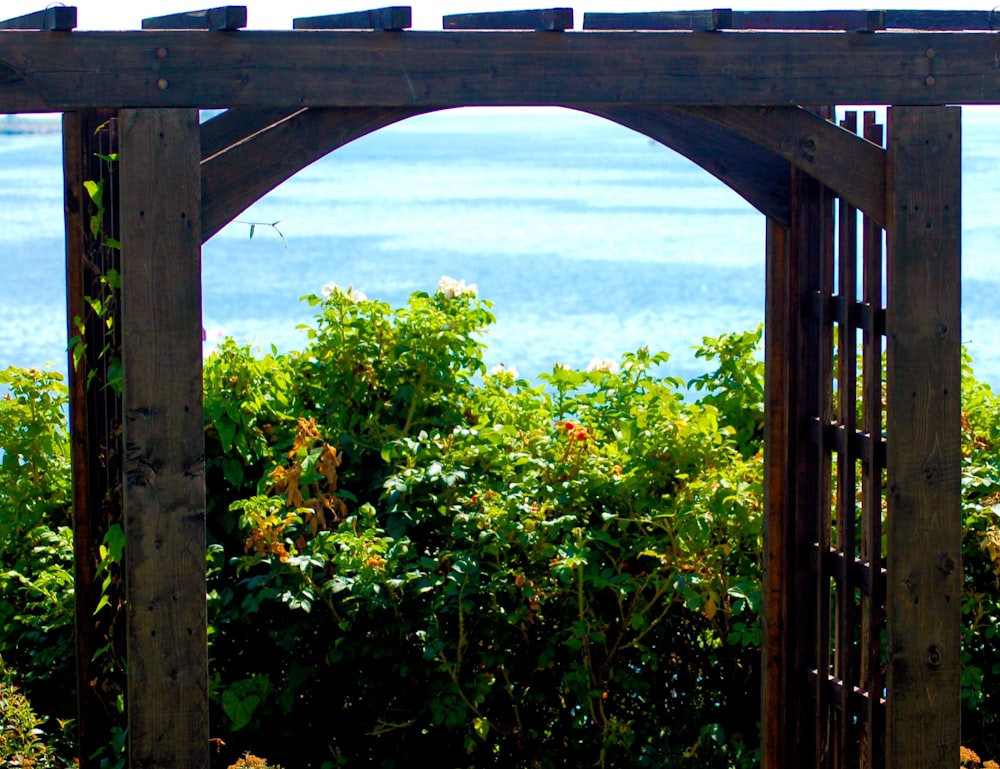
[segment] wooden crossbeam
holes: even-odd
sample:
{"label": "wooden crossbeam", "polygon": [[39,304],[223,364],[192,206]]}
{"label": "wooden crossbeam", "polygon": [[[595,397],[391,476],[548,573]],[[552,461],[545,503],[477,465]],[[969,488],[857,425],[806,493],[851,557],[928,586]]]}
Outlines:
{"label": "wooden crossbeam", "polygon": [[584,14],[583,30],[670,30],[715,31],[732,27],[733,13],[731,9],[714,9],[699,11],[654,12],[630,13],[613,13],[593,12]]}
{"label": "wooden crossbeam", "polygon": [[376,9],[328,15],[294,18],[293,29],[360,29],[380,31],[398,31],[410,28],[412,24],[412,8],[408,6],[393,6]]}
{"label": "wooden crossbeam", "polygon": [[146,30],[177,30],[186,29],[193,30],[230,31],[244,28],[247,23],[247,6],[223,6],[204,10],[179,13],[143,19],[142,28]]}
{"label": "wooden crossbeam", "polygon": [[819,30],[865,32],[872,32],[886,28],[885,11],[875,10],[821,10],[814,11],[733,11],[732,16],[732,29],[787,30]]}
{"label": "wooden crossbeam", "polygon": [[909,29],[927,31],[1000,31],[1000,15],[995,11],[969,10],[913,10],[891,9],[885,11],[886,27],[892,29]]}
{"label": "wooden crossbeam", "polygon": [[554,8],[548,9],[460,14],[450,15],[443,17],[443,25],[445,29],[464,30],[491,29],[498,30],[566,31],[573,28],[573,8]]}
{"label": "wooden crossbeam", "polygon": [[[119,106],[226,108],[231,107],[412,107],[605,104],[715,105],[908,104],[1000,104],[1000,35],[986,32],[884,32],[864,35],[798,32],[744,32],[737,34],[586,32],[544,35],[533,32],[425,32],[402,35],[364,35],[348,31],[242,31],[236,36],[209,32],[144,30],[131,32],[75,32],[71,35],[4,34],[0,69],[0,112],[60,111]],[[114,70],[115,78],[102,78],[102,73]]]}
{"label": "wooden crossbeam", "polygon": [[77,8],[73,6],[54,6],[43,10],[0,21],[0,29],[13,30],[66,31],[75,29],[77,25]]}

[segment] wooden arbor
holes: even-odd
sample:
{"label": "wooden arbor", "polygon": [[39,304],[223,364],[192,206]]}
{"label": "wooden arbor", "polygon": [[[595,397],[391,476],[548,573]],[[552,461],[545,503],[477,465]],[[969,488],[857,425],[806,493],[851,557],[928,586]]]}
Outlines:
{"label": "wooden arbor", "polygon": [[[554,105],[578,108],[643,132],[690,158],[739,192],[767,216],[767,409],[764,571],[764,764],[767,769],[870,767],[932,769],[956,763],[959,737],[960,459],[960,111],[945,104],[1000,103],[1000,39],[990,32],[992,14],[945,12],[594,14],[574,33],[565,10],[451,17],[444,32],[405,32],[407,8],[296,21],[296,32],[244,32],[245,9],[229,7],[144,22],[144,32],[76,33],[75,15],[58,8],[6,23],[0,38],[0,111],[64,111],[69,316],[85,318],[84,301],[122,279],[103,305],[116,315],[108,345],[121,351],[122,397],[74,377],[72,406],[82,721],[98,717],[91,688],[98,520],[119,510],[124,523],[130,765],[138,767],[204,768],[208,754],[203,450],[201,399],[200,244],[271,187],[346,141],[415,114],[454,106]],[[907,105],[890,108],[885,142],[872,116],[838,126],[821,117],[837,103]],[[82,365],[100,381],[115,376],[92,343]],[[200,126],[196,109],[211,106],[229,110]],[[104,316],[83,332],[88,341],[108,334]],[[865,363],[859,376],[853,364],[859,349]]]}

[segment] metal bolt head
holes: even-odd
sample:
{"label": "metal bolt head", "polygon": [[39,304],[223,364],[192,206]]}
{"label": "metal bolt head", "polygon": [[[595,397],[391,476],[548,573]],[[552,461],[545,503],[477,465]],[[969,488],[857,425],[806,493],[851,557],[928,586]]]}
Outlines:
{"label": "metal bolt head", "polygon": [[169,54],[168,49],[164,47],[157,48],[156,54],[157,58],[162,59],[167,58]]}
{"label": "metal bolt head", "polygon": [[161,90],[166,90],[169,85],[168,81],[164,78],[157,79],[157,87]]}
{"label": "metal bolt head", "polygon": [[934,86],[936,83],[936,79],[932,76],[928,76],[924,81],[927,86],[930,87]]}

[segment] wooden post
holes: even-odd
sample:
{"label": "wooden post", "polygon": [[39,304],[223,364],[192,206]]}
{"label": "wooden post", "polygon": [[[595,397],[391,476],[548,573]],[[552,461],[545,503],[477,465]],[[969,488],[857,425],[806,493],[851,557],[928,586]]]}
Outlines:
{"label": "wooden post", "polygon": [[[88,110],[65,114],[63,120],[64,202],[66,248],[68,338],[78,340],[69,344],[70,427],[73,480],[75,609],[79,753],[81,769],[97,769],[117,724],[115,700],[124,689],[124,671],[106,663],[121,654],[123,635],[119,612],[120,600],[117,579],[112,579],[105,606],[101,607],[102,579],[98,579],[99,549],[110,525],[120,522],[122,477],[121,422],[121,398],[111,381],[120,350],[120,308],[113,283],[106,278],[119,268],[117,251],[106,242],[118,238],[116,176],[105,159],[117,151],[115,110]],[[104,209],[96,235],[90,225],[98,209],[85,191],[84,182],[103,182],[102,201]],[[88,300],[99,301],[104,315],[97,314]]]}
{"label": "wooden post", "polygon": [[960,108],[896,107],[889,110],[888,168],[887,361],[888,584],[887,589],[888,650],[887,765],[891,769],[936,769],[958,763],[960,733],[960,605],[962,596],[960,466],[960,316],[961,136]]}
{"label": "wooden post", "polygon": [[124,502],[126,546],[129,766],[146,769],[202,769],[208,766],[208,723],[205,567],[206,562],[201,320],[199,128],[197,110],[127,110],[120,111],[124,400],[126,467]]}

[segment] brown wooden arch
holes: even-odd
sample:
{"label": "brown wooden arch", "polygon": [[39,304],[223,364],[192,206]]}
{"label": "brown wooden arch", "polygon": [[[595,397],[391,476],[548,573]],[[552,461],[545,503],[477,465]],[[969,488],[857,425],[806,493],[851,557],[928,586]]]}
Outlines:
{"label": "brown wooden arch", "polygon": [[[559,105],[597,114],[653,136],[724,180],[768,216],[766,454],[764,569],[765,769],[876,767],[932,769],[955,762],[959,736],[960,458],[959,454],[960,126],[956,103],[1000,103],[1000,39],[990,32],[898,32],[870,14],[781,17],[782,31],[757,31],[766,17],[742,24],[711,12],[666,29],[575,32],[239,32],[228,11],[198,30],[76,34],[61,26],[0,34],[0,110],[64,111],[70,318],[82,312],[96,269],[121,268],[122,400],[100,403],[76,376],[72,407],[81,677],[87,683],[87,631],[94,607],[92,564],[100,530],[92,526],[104,501],[94,451],[119,427],[126,560],[130,761],[135,766],[201,768],[207,764],[204,586],[204,492],[201,400],[200,247],[203,241],[265,190],[342,142],[411,114],[457,106]],[[104,231],[121,242],[120,254],[87,239],[91,212],[81,183],[99,176],[94,150],[121,155]],[[841,129],[816,118],[811,109],[839,103],[909,105],[890,108],[886,149],[873,125]],[[833,368],[833,350],[850,351],[860,338],[867,353],[861,386],[868,409],[860,425],[836,392],[851,392],[851,372]],[[847,488],[850,468],[862,475],[866,509],[854,541],[841,541],[854,502],[832,491]],[[952,17],[900,12],[891,26],[954,30]],[[885,626],[889,644],[860,655],[852,632],[874,640]],[[872,550],[880,515],[885,486],[887,551]],[[198,108],[230,108],[230,113],[200,128]],[[962,24],[990,31],[992,16],[962,13]],[[888,380],[876,373],[885,338]],[[864,293],[849,279],[863,274]],[[80,722],[94,715],[85,701]],[[267,160],[259,170],[245,159]],[[861,593],[860,606],[843,599]]]}

